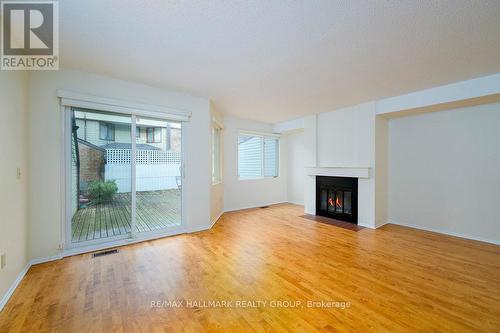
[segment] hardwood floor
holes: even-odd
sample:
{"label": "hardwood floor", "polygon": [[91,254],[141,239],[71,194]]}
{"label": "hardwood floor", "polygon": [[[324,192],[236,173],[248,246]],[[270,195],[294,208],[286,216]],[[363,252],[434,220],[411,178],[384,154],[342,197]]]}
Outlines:
{"label": "hardwood floor", "polygon": [[[464,331],[499,332],[500,328],[500,246],[461,239],[394,225],[387,225],[377,230],[363,229],[355,231],[302,218],[302,206],[276,205],[266,209],[252,209],[224,214],[212,230],[126,246],[117,254],[92,259],[90,253],[32,267],[0,316],[0,332],[85,332],[242,331],[403,331],[428,330],[457,332]],[[233,301],[230,308],[191,307],[194,301],[217,301]],[[349,303],[329,303],[330,307],[308,307],[308,301],[332,301]],[[268,302],[256,308],[243,307],[242,300]],[[277,300],[303,302],[297,307],[278,306]],[[166,301],[180,300],[182,307],[168,307]]]}

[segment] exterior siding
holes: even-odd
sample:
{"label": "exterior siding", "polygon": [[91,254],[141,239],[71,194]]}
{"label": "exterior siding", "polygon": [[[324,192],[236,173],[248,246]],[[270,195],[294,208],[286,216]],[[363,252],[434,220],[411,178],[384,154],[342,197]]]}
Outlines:
{"label": "exterior siding", "polygon": [[[99,121],[91,120],[76,119],[76,123],[78,127],[78,138],[82,139],[98,146],[102,146],[107,144],[116,142],[121,143],[130,143],[131,129],[129,125],[125,125],[115,124],[115,141],[101,140],[100,137],[100,128]],[[140,129],[140,134],[136,142],[140,144],[147,144],[163,150],[172,150],[177,152],[181,152],[181,129],[177,128],[170,128],[170,139],[168,136],[168,132],[166,128],[161,128],[162,135],[162,139],[161,143],[148,143],[147,138],[146,127]]]}
{"label": "exterior siding", "polygon": [[100,139],[100,125],[98,121],[90,120],[77,119],[76,123],[78,127],[78,138],[82,139],[90,143],[98,146],[102,146],[112,142],[131,143],[130,134],[130,126],[126,125],[115,124],[115,141],[104,140]]}

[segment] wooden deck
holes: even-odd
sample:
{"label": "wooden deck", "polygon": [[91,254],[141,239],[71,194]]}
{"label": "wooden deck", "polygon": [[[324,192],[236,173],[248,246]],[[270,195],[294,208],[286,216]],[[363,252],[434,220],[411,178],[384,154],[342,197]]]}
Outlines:
{"label": "wooden deck", "polygon": [[[72,242],[79,242],[123,235],[129,233],[131,229],[131,197],[130,193],[122,193],[116,195],[112,202],[81,209],[75,213],[72,219]],[[180,225],[181,217],[180,210],[181,196],[179,190],[166,190],[160,191],[137,192],[137,219],[136,232],[144,232],[167,228]]]}

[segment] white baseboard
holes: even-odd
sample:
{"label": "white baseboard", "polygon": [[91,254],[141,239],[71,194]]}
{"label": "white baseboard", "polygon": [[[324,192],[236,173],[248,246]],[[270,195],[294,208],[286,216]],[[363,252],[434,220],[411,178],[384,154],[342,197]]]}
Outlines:
{"label": "white baseboard", "polygon": [[357,225],[365,228],[376,229],[376,227],[371,224],[368,224],[361,222],[358,221]]}
{"label": "white baseboard", "polygon": [[275,205],[279,204],[288,203],[285,201],[281,201],[279,202],[268,203],[256,205],[245,206],[234,208],[235,207],[231,208],[224,209],[224,212],[230,212],[248,209],[260,208],[261,207]]}
{"label": "white baseboard", "polygon": [[210,226],[203,226],[199,227],[192,227],[188,229],[187,233],[194,233],[208,230],[212,227]]}
{"label": "white baseboard", "polygon": [[433,232],[447,235],[462,238],[471,240],[484,242],[497,245],[500,245],[500,241],[498,240],[487,239],[485,238],[467,235],[450,231],[434,228],[424,227],[417,225],[416,225],[405,223],[398,222],[393,220],[389,220],[388,223],[398,225],[404,226],[412,228],[417,229]]}
{"label": "white baseboard", "polygon": [[28,262],[26,265],[18,275],[14,282],[3,296],[0,301],[0,312],[2,311],[4,307],[7,303],[22,280],[28,271],[31,266],[31,262]]}
{"label": "white baseboard", "polygon": [[376,229],[381,227],[385,225],[390,223],[388,220],[379,224],[376,224],[375,229],[376,227]]}
{"label": "white baseboard", "polygon": [[304,206],[304,203],[302,202],[297,202],[289,200],[286,202],[292,204],[302,206]]}
{"label": "white baseboard", "polygon": [[220,218],[224,213],[224,211],[221,211],[219,215],[212,221],[209,229],[211,229]]}
{"label": "white baseboard", "polygon": [[61,253],[59,254],[47,257],[41,258],[32,259],[30,262],[30,266],[44,263],[61,259],[65,256],[63,253]]}

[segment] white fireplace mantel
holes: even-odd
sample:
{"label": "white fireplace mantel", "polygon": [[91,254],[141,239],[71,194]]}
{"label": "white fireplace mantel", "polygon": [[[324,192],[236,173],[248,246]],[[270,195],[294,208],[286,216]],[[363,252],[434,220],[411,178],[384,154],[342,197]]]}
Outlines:
{"label": "white fireplace mantel", "polygon": [[365,178],[370,178],[370,168],[366,167],[305,167],[306,175],[315,176],[323,176],[342,177]]}

